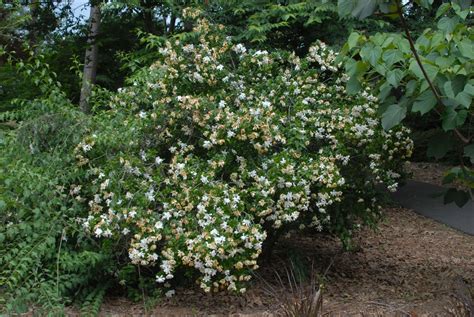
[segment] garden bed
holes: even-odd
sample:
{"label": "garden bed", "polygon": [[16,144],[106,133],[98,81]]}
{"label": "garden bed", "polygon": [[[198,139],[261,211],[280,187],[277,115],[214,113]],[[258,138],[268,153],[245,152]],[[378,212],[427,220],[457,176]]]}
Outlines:
{"label": "garden bed", "polygon": [[[147,311],[151,315],[162,316],[207,315],[211,314],[222,315],[232,314],[258,316],[270,316],[280,309],[279,296],[271,295],[266,282],[278,286],[274,272],[290,266],[287,260],[289,250],[300,259],[321,276],[333,261],[325,280],[326,289],[324,293],[324,311],[330,315],[402,315],[423,316],[428,314],[447,315],[467,294],[469,285],[474,285],[474,237],[463,234],[405,209],[389,208],[385,211],[385,219],[380,225],[377,231],[366,229],[356,235],[355,251],[343,252],[340,242],[336,239],[321,235],[308,235],[288,238],[281,241],[269,265],[265,265],[254,280],[245,296],[209,295],[204,294],[197,288],[193,290],[177,290],[176,296],[170,299],[163,299]],[[133,304],[122,298],[108,298],[101,309],[102,315],[141,315],[145,313],[143,304]],[[284,293],[285,289],[281,286],[278,291]]]}

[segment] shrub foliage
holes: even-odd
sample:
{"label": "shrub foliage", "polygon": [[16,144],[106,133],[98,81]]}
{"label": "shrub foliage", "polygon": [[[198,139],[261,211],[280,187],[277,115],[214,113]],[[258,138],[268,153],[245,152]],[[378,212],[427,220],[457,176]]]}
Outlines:
{"label": "shrub foliage", "polygon": [[412,144],[403,125],[385,132],[376,116],[378,100],[366,90],[355,96],[346,94],[345,83],[348,79],[335,61],[337,55],[320,41],[313,45],[306,57],[300,58],[289,52],[250,50],[226,37],[222,26],[210,24],[196,12],[188,11],[186,17],[195,21],[193,34],[182,40],[169,40],[159,49],[160,57],[146,72],[134,77],[134,82],[111,96],[108,110],[96,116],[99,126],[88,133],[75,149],[77,164],[84,172],[86,180],[74,187],[74,199],[88,208],[88,215],[79,220],[86,231],[114,250],[121,260],[155,271],[157,282],[167,285],[182,274],[195,279],[205,291],[218,290],[245,291],[245,281],[249,280],[268,237],[283,231],[310,228],[338,233],[345,240],[358,225],[374,223],[380,212],[376,186],[381,182],[391,189],[396,188],[403,160],[411,154]]}

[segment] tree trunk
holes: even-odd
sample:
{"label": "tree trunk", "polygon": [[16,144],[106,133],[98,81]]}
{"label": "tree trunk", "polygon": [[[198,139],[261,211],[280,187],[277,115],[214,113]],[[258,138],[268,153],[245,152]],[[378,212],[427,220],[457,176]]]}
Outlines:
{"label": "tree trunk", "polygon": [[34,46],[36,44],[37,40],[37,28],[38,26],[36,25],[37,21],[38,7],[39,9],[40,2],[36,0],[32,0],[30,4],[29,3],[29,8],[31,16],[31,19],[29,23],[30,24],[30,28],[28,36],[29,44],[30,46]]}
{"label": "tree trunk", "polygon": [[171,15],[169,29],[169,33],[172,34],[174,33],[175,29],[176,20],[176,16],[173,12]]}
{"label": "tree trunk", "polygon": [[156,34],[157,34],[157,32],[154,19],[154,4],[144,0],[140,0],[140,5],[142,8],[142,13],[144,21],[144,28],[147,33]]}
{"label": "tree trunk", "polygon": [[97,68],[98,56],[98,50],[97,37],[99,33],[100,22],[101,18],[100,8],[99,4],[91,4],[90,13],[89,28],[88,45],[85,53],[85,57],[83,75],[83,79],[80,97],[80,108],[83,112],[88,113],[90,109],[89,99],[91,95],[92,87],[95,84]]}

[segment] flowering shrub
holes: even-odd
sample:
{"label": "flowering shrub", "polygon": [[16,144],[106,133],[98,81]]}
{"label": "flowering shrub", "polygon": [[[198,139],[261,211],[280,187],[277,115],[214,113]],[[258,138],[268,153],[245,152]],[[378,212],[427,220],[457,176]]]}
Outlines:
{"label": "flowering shrub", "polygon": [[373,222],[379,213],[375,187],[379,182],[396,189],[401,163],[412,153],[412,143],[402,125],[385,133],[377,119],[377,99],[366,90],[358,96],[349,96],[344,90],[346,78],[335,61],[336,54],[320,42],[316,43],[305,58],[300,58],[291,53],[249,50],[225,37],[221,26],[209,24],[205,19],[196,16],[194,35],[183,41],[168,41],[160,50],[160,59],[136,79],[133,85],[122,89],[110,99],[110,111],[101,116],[107,127],[96,129],[76,147],[77,162],[89,174],[90,184],[75,189],[76,198],[89,205],[89,217],[80,220],[86,230],[97,238],[120,242],[128,248],[128,258],[133,264],[155,268],[157,283],[167,283],[184,270],[197,276],[196,280],[205,291],[224,289],[243,292],[251,271],[258,267],[257,261],[268,233],[279,228],[306,228],[325,229],[347,236],[355,225]]}

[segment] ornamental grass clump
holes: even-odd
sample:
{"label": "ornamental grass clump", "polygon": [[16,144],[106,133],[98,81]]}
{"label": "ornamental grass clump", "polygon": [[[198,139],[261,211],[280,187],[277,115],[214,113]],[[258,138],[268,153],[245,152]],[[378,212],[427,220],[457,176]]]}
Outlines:
{"label": "ornamental grass clump", "polygon": [[267,237],[291,229],[327,230],[347,239],[353,229],[361,225],[374,223],[380,212],[376,187],[381,182],[392,190],[397,187],[403,162],[411,153],[413,146],[406,128],[399,126],[385,133],[377,116],[377,99],[367,90],[356,96],[347,95],[345,88],[346,77],[336,62],[336,54],[321,42],[315,43],[305,58],[283,51],[251,50],[225,36],[222,26],[210,24],[195,11],[187,11],[187,17],[194,20],[194,33],[181,40],[169,40],[159,50],[160,58],[145,71],[134,77],[133,84],[118,91],[109,101],[110,110],[97,116],[103,125],[92,131],[75,149],[78,165],[86,171],[89,180],[76,193],[89,210],[89,215],[79,221],[90,234],[123,250],[129,262],[156,272],[156,282],[168,285],[179,273],[194,278],[204,291],[225,290],[243,292],[253,270],[258,268],[258,260]]}

